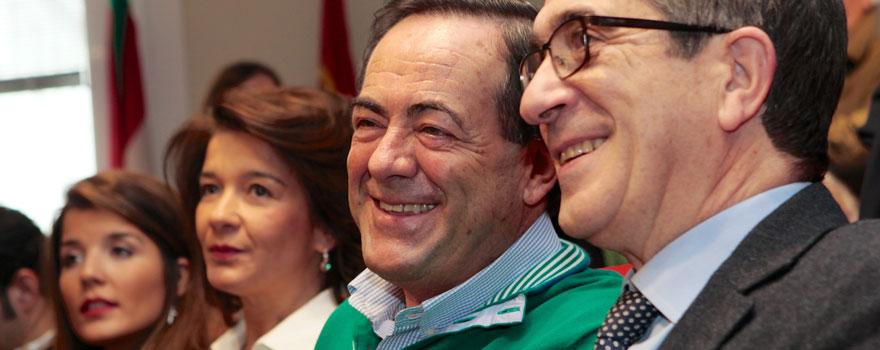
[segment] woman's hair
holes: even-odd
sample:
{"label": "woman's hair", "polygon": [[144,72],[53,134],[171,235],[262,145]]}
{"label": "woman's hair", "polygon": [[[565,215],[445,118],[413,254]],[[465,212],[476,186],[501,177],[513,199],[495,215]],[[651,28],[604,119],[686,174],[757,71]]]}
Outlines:
{"label": "woman's hair", "polygon": [[[165,154],[165,177],[179,188],[187,218],[192,221],[200,198],[199,179],[209,141],[216,131],[225,130],[244,132],[269,144],[295,173],[307,193],[310,212],[316,225],[320,225],[336,239],[336,246],[330,254],[332,268],[326,275],[324,288],[332,287],[339,302],[347,296],[346,284],[364,268],[358,231],[348,207],[346,158],[350,147],[352,130],[348,115],[348,102],[342,95],[309,88],[285,88],[253,94],[234,94],[209,115],[198,116],[190,121],[172,137]],[[219,305],[227,315],[237,308],[238,299],[211,288],[219,297]]]}
{"label": "woman's hair", "polygon": [[[165,302],[161,316],[142,349],[189,349],[206,348],[208,343],[204,333],[206,308],[204,286],[205,275],[203,259],[191,227],[183,217],[183,212],[173,191],[165,184],[155,178],[123,171],[113,170],[99,173],[76,184],[67,192],[66,202],[53,226],[47,270],[49,290],[53,297],[57,323],[56,350],[92,349],[97,347],[82,342],[75,333],[70,323],[59,286],[60,267],[60,246],[65,215],[70,209],[89,210],[104,210],[119,216],[139,229],[158,247],[162,257],[165,291]],[[189,279],[184,296],[177,297],[179,271],[177,261],[181,257],[189,260]],[[169,310],[173,305],[179,314],[171,326],[167,325],[166,320]]]}
{"label": "woman's hair", "polygon": [[242,61],[231,64],[223,69],[214,80],[203,104],[203,110],[207,111],[221,105],[226,94],[244,82],[253,77],[259,75],[264,75],[270,78],[277,87],[281,85],[280,79],[274,70],[261,63],[249,61]]}

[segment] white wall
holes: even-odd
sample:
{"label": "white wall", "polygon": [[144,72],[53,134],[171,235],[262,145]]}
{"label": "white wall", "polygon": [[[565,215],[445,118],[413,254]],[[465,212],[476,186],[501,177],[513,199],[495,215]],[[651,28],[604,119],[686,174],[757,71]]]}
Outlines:
{"label": "white wall", "polygon": [[[234,0],[131,0],[130,5],[137,29],[142,74],[145,86],[147,141],[149,147],[150,173],[161,177],[162,156],[166,142],[177,128],[196,112],[215,74],[227,64],[242,59],[251,59],[266,63],[277,71],[286,85],[316,86],[320,21],[320,0],[264,0],[249,2]],[[99,170],[109,167],[108,154],[107,61],[109,57],[107,50],[107,0],[86,0],[88,11],[89,40],[92,69],[91,78],[95,99],[95,128]],[[355,68],[365,45],[373,12],[383,4],[384,0],[358,0],[346,2],[349,36]]]}
{"label": "white wall", "polygon": [[138,19],[139,39],[139,48],[145,97],[147,104],[146,110],[147,142],[150,152],[149,157],[153,175],[161,176],[161,159],[166,142],[184,119],[189,101],[187,93],[192,87],[187,77],[189,59],[186,54],[187,42],[181,32],[185,30],[183,12],[180,5],[188,1],[170,0],[140,0],[130,2],[133,16]]}
{"label": "white wall", "polygon": [[[261,61],[277,70],[285,85],[317,86],[317,74],[321,0],[261,0],[255,1],[223,0],[129,0],[137,27],[141,62],[147,106],[147,123],[150,166],[154,175],[161,176],[162,157],[166,141],[184,121],[196,112],[215,74],[226,65],[237,60],[246,59]],[[107,168],[107,118],[106,97],[106,33],[107,25],[106,0],[86,0],[89,11],[88,19],[93,72],[92,78],[96,96],[95,112],[99,170]],[[382,6],[385,0],[349,0],[345,3],[353,63],[357,70],[364,49],[375,10]],[[543,0],[531,1],[542,4]]]}
{"label": "white wall", "polygon": [[[243,59],[253,59],[266,63],[277,71],[286,85],[317,86],[318,77],[317,72],[319,53],[321,0],[298,1],[282,0],[264,0],[257,2],[245,2],[237,0],[191,0],[182,2],[185,15],[185,28],[188,76],[194,87],[189,90],[190,111],[195,112],[215,74],[228,63]],[[383,0],[346,1],[347,22],[349,27],[349,39],[352,46],[352,57],[359,57],[365,45],[373,12],[383,4]]]}
{"label": "white wall", "polygon": [[[146,109],[145,123],[148,151],[147,157],[150,174],[161,177],[161,156],[166,141],[188,114],[188,98],[189,84],[187,73],[182,10],[179,0],[133,0],[128,3],[136,28]],[[86,0],[88,35],[91,71],[90,77],[93,94],[96,146],[98,170],[109,168],[109,148],[108,67],[110,56],[108,51],[109,7],[107,0]]]}
{"label": "white wall", "polygon": [[94,127],[97,169],[105,169],[109,167],[109,134],[108,123],[109,109],[107,95],[109,94],[107,68],[109,58],[107,33],[108,27],[108,8],[107,1],[99,0],[86,0],[87,43],[89,47],[90,83],[92,91],[93,101]]}

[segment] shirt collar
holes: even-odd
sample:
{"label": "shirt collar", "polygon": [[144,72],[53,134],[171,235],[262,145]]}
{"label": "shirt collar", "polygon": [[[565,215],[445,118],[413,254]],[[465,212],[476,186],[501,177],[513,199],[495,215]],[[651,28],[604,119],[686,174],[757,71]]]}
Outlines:
{"label": "shirt collar", "polygon": [[756,195],[729,208],[704,221],[671,242],[646,263],[638,272],[627,274],[626,283],[630,283],[646,296],[670,322],[676,323],[698,295],[713,274],[755,226],[784,202],[810,184],[802,182],[781,186]]}
{"label": "shirt collar", "polygon": [[39,337],[21,346],[12,350],[42,350],[50,348],[52,342],[55,338],[55,329],[50,329],[45,332]]}
{"label": "shirt collar", "polygon": [[210,348],[213,350],[238,350],[242,348],[246,341],[246,326],[244,320],[237,322],[233,327],[228,329],[212,343]]}
{"label": "shirt collar", "polygon": [[323,325],[337,306],[337,303],[331,287],[321,292],[288,316],[268,332],[259,338],[255,344],[254,349],[276,350],[306,348],[314,348]]}
{"label": "shirt collar", "polygon": [[[253,347],[256,350],[272,350],[310,348],[314,347],[323,325],[337,306],[332,289],[327,288],[285,318],[268,332],[258,338]],[[243,320],[228,330],[212,344],[211,348],[216,350],[239,349],[246,343],[246,324]]]}
{"label": "shirt collar", "polygon": [[486,302],[502,289],[509,285],[536,265],[552,256],[560,250],[561,244],[546,212],[506,251],[497,259],[488,266],[461,284],[452,289],[425,301],[420,305],[409,308],[405,307],[403,291],[374,273],[368,269],[363,272],[348,285],[351,296],[348,303],[369,319],[376,334],[383,338],[393,335],[396,329],[400,331],[401,315],[421,319],[413,325],[421,330],[421,338],[447,326],[458,319],[484,306]]}

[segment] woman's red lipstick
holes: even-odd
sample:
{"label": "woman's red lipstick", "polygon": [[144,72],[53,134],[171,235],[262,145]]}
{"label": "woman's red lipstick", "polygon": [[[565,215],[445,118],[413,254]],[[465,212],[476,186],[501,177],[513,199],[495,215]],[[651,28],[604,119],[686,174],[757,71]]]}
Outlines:
{"label": "woman's red lipstick", "polygon": [[118,304],[99,297],[95,298],[90,298],[85,301],[81,306],[80,311],[85,317],[97,317],[102,315],[110,311],[118,306]]}
{"label": "woman's red lipstick", "polygon": [[227,260],[231,259],[244,250],[238,248],[227,245],[212,245],[209,247],[209,251],[212,257],[218,260]]}

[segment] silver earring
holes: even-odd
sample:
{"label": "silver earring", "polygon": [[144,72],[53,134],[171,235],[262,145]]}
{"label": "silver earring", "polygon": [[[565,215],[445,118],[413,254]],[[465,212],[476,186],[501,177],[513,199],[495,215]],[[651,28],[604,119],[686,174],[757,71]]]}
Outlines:
{"label": "silver earring", "polygon": [[166,322],[169,326],[173,324],[178,314],[178,313],[175,306],[173,304],[169,309],[166,319]]}
{"label": "silver earring", "polygon": [[325,248],[322,253],[322,260],[319,266],[320,271],[324,273],[326,273],[330,271],[332,267],[329,257],[329,251]]}

